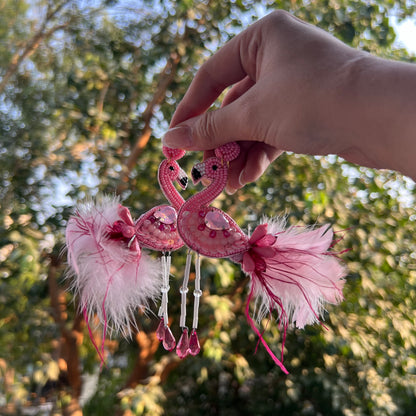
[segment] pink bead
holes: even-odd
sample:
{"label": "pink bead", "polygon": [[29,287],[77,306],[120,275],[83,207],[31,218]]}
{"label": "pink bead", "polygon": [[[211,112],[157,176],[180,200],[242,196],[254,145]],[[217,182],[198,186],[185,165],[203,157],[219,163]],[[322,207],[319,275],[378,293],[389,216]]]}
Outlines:
{"label": "pink bead", "polygon": [[223,230],[223,234],[225,238],[227,238],[231,235],[230,234],[227,230]]}
{"label": "pink bead", "polygon": [[167,351],[171,351],[175,348],[176,342],[176,341],[169,327],[170,326],[165,326],[164,337],[163,342],[163,346]]}
{"label": "pink bead", "polygon": [[183,331],[176,348],[176,350],[178,357],[182,359],[186,357],[188,355],[189,351],[189,343],[188,330],[185,328]]}
{"label": "pink bead", "polygon": [[159,341],[163,341],[165,332],[165,328],[163,316],[160,320],[160,322],[156,331],[156,335]]}
{"label": "pink bead", "polygon": [[199,211],[199,215],[201,218],[205,217],[205,211]]}
{"label": "pink bead", "polygon": [[205,228],[205,224],[199,224],[198,226],[198,230],[201,231],[203,231]]}
{"label": "pink bead", "polygon": [[194,356],[198,354],[200,351],[200,345],[197,333],[195,329],[193,329],[189,340],[189,353]]}
{"label": "pink bead", "polygon": [[212,230],[209,234],[210,238],[215,238],[216,236],[216,231]]}

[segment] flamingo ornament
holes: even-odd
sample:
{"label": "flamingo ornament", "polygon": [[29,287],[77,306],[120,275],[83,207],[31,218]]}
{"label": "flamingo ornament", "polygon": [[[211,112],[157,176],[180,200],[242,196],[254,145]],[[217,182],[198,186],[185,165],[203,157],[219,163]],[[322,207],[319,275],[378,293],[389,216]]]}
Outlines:
{"label": "flamingo ornament", "polygon": [[159,311],[160,323],[156,332],[158,339],[163,342],[164,348],[169,351],[173,350],[176,345],[176,341],[168,325],[168,306],[169,279],[171,260],[170,252],[181,248],[184,244],[177,230],[177,213],[184,202],[183,198],[174,186],[174,182],[178,183],[182,189],[186,188],[188,181],[187,175],[180,167],[176,161],[184,155],[185,151],[177,149],[171,149],[167,147],[163,147],[163,152],[166,158],[161,163],[158,170],[158,178],[161,190],[171,205],[161,205],[153,208],[141,216],[135,225],[135,235],[141,246],[154,250],[162,252],[162,296],[161,305]]}
{"label": "flamingo ornament", "polygon": [[[174,349],[176,341],[167,325],[167,294],[169,286],[170,255],[164,255],[161,262],[155,261],[141,249],[146,248],[169,253],[183,246],[183,242],[176,228],[176,212],[184,201],[172,183],[176,180],[184,190],[187,184],[187,176],[175,161],[184,155],[185,151],[163,148],[166,159],[159,166],[158,177],[162,190],[173,206],[163,205],[155,207],[146,213],[135,224],[128,209],[120,204],[118,199],[100,195],[97,200],[79,204],[75,214],[69,219],[66,231],[66,240],[68,252],[68,275],[72,281],[72,289],[80,298],[80,304],[87,324],[91,339],[103,363],[104,343],[108,329],[120,332],[131,337],[132,327],[137,329],[134,319],[134,313],[137,308],[148,308],[148,299],[156,299],[162,290],[162,305],[160,313],[165,324],[160,326],[158,333],[166,349]],[[93,316],[97,316],[103,327],[101,349],[96,345],[89,323]]]}
{"label": "flamingo ornament", "polygon": [[[215,156],[195,165],[192,170],[192,181],[197,184],[202,178],[208,178],[211,182],[209,186],[186,201],[180,209],[177,220],[179,233],[186,245],[200,254],[214,258],[227,257],[240,264],[244,272],[249,275],[251,283],[245,311],[248,322],[257,335],[276,364],[280,366],[283,372],[288,373],[282,362],[286,331],[289,324],[295,324],[298,329],[315,322],[320,322],[325,302],[336,304],[341,301],[345,271],[335,254],[329,251],[333,244],[333,233],[327,225],[316,229],[296,227],[285,228],[285,221],[277,219],[265,221],[256,228],[251,236],[246,235],[229,215],[209,204],[223,191],[227,181],[228,164],[239,155],[239,146],[235,143],[229,143],[215,150]],[[278,319],[284,330],[281,361],[276,357],[267,344],[250,315],[249,305],[254,297],[259,305],[257,316],[258,320],[275,309],[278,315]],[[194,314],[194,332],[197,319]],[[197,278],[199,273],[197,264]]]}

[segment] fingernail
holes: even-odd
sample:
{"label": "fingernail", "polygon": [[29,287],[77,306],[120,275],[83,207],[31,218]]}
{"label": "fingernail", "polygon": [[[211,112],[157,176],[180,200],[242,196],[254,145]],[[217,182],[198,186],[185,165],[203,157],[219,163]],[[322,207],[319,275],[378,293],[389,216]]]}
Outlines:
{"label": "fingernail", "polygon": [[168,130],[165,134],[162,139],[162,144],[165,146],[175,148],[189,148],[192,144],[191,128],[188,126],[178,126]]}
{"label": "fingernail", "polygon": [[239,184],[242,186],[246,185],[247,182],[245,178],[245,169],[243,169],[240,174],[239,177]]}
{"label": "fingernail", "polygon": [[229,195],[231,196],[232,195],[237,191],[235,188],[229,187],[228,184],[225,188],[225,192]]}

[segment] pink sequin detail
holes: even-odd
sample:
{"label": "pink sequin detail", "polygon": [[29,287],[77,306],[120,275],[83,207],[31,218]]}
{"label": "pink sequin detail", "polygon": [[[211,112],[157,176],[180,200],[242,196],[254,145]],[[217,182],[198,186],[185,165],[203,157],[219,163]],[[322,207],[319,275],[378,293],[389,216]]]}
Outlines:
{"label": "pink sequin detail", "polygon": [[176,210],[170,206],[162,206],[160,209],[154,212],[154,217],[158,219],[161,223],[170,225],[176,223],[177,217]]}
{"label": "pink sequin detail", "polygon": [[229,227],[229,223],[228,221],[223,214],[219,211],[210,211],[206,214],[205,219],[205,223],[208,228],[212,230],[227,230]]}

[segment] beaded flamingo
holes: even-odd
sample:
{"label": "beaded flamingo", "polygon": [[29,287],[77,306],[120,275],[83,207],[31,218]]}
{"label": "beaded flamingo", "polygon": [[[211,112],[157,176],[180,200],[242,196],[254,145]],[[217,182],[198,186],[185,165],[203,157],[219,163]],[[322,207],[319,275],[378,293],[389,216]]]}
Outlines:
{"label": "beaded flamingo", "polygon": [[168,307],[169,276],[171,260],[170,252],[181,248],[184,244],[177,230],[177,213],[184,202],[184,200],[173,184],[176,181],[182,189],[186,188],[188,180],[187,176],[176,161],[184,155],[185,151],[177,149],[171,149],[167,147],[163,147],[163,152],[166,158],[159,166],[158,173],[158,178],[161,190],[171,205],[160,205],[153,208],[141,216],[135,225],[135,235],[141,246],[154,250],[163,252],[162,261],[162,268],[163,280],[161,289],[162,293],[162,299],[159,311],[160,323],[156,332],[159,340],[163,342],[163,347],[169,351],[175,349],[176,341],[168,325]]}
{"label": "beaded flamingo", "polygon": [[[334,254],[328,251],[333,246],[333,233],[327,225],[316,229],[303,229],[299,227],[286,228],[283,220],[270,220],[256,227],[251,237],[245,234],[230,216],[218,209],[209,205],[223,190],[227,182],[228,164],[239,155],[239,146],[235,143],[229,143],[215,150],[215,156],[195,165],[192,170],[192,181],[197,184],[203,177],[211,180],[210,185],[187,200],[182,206],[178,215],[178,225],[179,233],[186,245],[200,254],[213,258],[227,257],[241,265],[244,272],[250,276],[251,284],[245,311],[249,324],[256,333],[270,355],[283,372],[288,373],[282,362],[286,331],[289,324],[295,323],[298,328],[303,328],[307,324],[320,322],[320,317],[324,310],[324,303],[338,303],[342,298],[345,271]],[[261,304],[258,310],[258,319],[274,310],[278,311],[278,318],[284,329],[281,361],[274,355],[250,316],[249,306],[253,297]]]}
{"label": "beaded flamingo", "polygon": [[[162,319],[166,324],[160,326],[158,333],[166,349],[174,349],[176,341],[167,325],[167,294],[169,287],[170,256],[162,256],[162,263],[152,260],[141,248],[147,248],[168,253],[183,246],[183,242],[176,229],[176,212],[184,201],[172,184],[176,180],[184,190],[187,184],[187,176],[175,161],[184,155],[185,151],[163,148],[166,158],[159,166],[158,177],[162,190],[172,206],[164,205],[155,207],[143,215],[135,224],[129,210],[120,204],[118,199],[105,196],[99,198],[95,201],[79,204],[76,213],[69,219],[66,234],[69,268],[68,275],[72,277],[72,288],[80,297],[81,308],[87,324],[91,339],[103,363],[104,342],[108,328],[131,336],[131,326],[135,326],[133,315],[137,307],[148,307],[147,298],[155,299],[162,290],[162,305],[161,309]],[[96,344],[89,323],[93,315],[98,315],[99,320],[103,325],[103,337],[100,350]]]}

